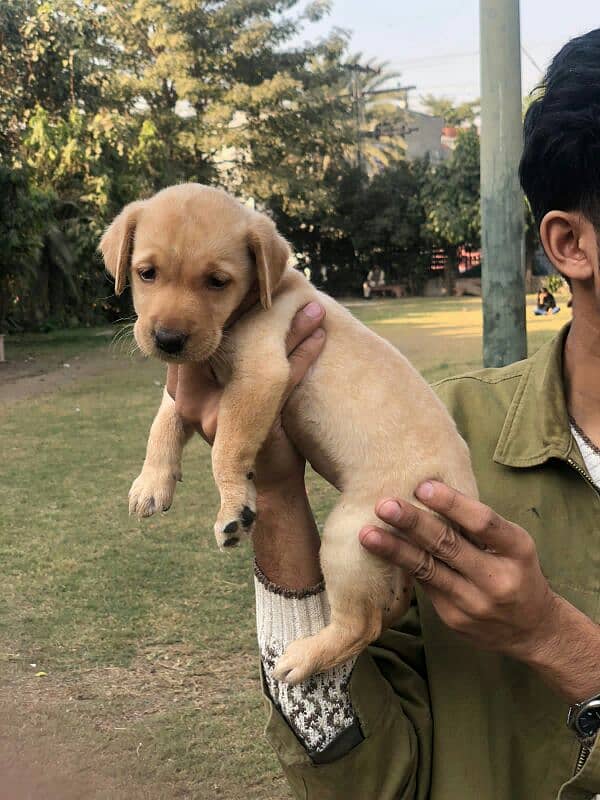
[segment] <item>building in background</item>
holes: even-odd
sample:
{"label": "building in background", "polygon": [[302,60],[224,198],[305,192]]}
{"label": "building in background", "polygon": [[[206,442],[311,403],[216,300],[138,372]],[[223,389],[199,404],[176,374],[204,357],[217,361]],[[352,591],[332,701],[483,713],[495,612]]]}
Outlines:
{"label": "building in background", "polygon": [[406,113],[406,122],[408,130],[404,137],[407,145],[406,154],[408,159],[412,161],[429,156],[432,163],[439,163],[447,159],[453,150],[457,134],[457,129],[446,126],[444,120],[440,117],[430,115],[409,109]]}

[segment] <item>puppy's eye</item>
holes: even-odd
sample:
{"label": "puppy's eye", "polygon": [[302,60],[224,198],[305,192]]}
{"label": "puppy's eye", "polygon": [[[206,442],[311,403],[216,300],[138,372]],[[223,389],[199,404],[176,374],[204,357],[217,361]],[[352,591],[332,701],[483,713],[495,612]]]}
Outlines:
{"label": "puppy's eye", "polygon": [[138,270],[138,274],[142,281],[147,282],[151,282],[155,280],[156,276],[156,269],[153,267],[145,267]]}
{"label": "puppy's eye", "polygon": [[207,280],[207,284],[210,289],[220,290],[226,287],[230,282],[230,278],[220,275],[214,274],[209,276]]}

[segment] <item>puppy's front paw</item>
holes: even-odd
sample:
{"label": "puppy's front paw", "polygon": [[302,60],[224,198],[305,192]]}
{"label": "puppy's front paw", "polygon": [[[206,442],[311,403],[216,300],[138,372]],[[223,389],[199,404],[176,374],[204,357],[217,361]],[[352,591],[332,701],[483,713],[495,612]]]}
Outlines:
{"label": "puppy's front paw", "polygon": [[216,540],[220,550],[238,545],[242,533],[251,534],[256,518],[256,492],[252,480],[246,479],[245,485],[237,491],[230,491],[223,497],[221,507],[214,527]]}
{"label": "puppy's front paw", "polygon": [[177,482],[181,480],[181,470],[158,469],[146,467],[133,483],[129,492],[129,514],[138,516],[138,518],[148,517],[159,511],[167,511],[171,506]]}

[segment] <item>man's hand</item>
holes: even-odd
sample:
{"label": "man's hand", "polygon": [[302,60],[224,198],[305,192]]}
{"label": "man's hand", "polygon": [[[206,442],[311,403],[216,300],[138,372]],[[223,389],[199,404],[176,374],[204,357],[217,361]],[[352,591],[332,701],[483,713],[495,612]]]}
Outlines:
{"label": "man's hand", "polygon": [[[255,478],[258,494],[258,521],[252,538],[256,560],[263,572],[271,581],[290,590],[301,589],[317,584],[321,579],[319,560],[320,537],[309,505],[304,484],[305,461],[286,435],[279,417],[258,458]],[[169,368],[167,387],[181,416],[199,432],[207,442],[212,443],[217,430],[219,405],[222,390],[209,369],[202,365],[184,365]],[[290,364],[290,379],[285,397],[286,401],[322,351],[325,341],[325,333],[321,327],[325,314],[324,309],[316,303],[311,303],[296,314],[285,342]]]}
{"label": "man's hand", "polygon": [[427,481],[414,492],[421,502],[444,519],[429,513],[404,500],[383,499],[376,507],[378,517],[396,529],[394,533],[372,526],[365,527],[359,534],[362,545],[371,552],[407,570],[420,583],[444,623],[479,648],[497,651],[523,661],[538,671],[549,684],[571,701],[583,699],[600,690],[600,628],[552,590],[542,572],[533,539],[524,529],[504,519],[487,506],[456,491],[439,482]]}
{"label": "man's hand", "polygon": [[[191,424],[209,444],[213,443],[217,429],[219,404],[223,389],[217,382],[208,364],[186,364],[168,367],[167,389],[175,401],[177,411],[187,424]],[[324,309],[313,301],[295,315],[286,340],[286,348],[290,365],[290,378],[284,398],[284,404],[322,350],[325,342],[324,330],[320,327],[324,317]],[[302,482],[305,462],[289,440],[278,417],[270,436],[259,456],[256,468],[258,491],[274,488],[290,481]]]}

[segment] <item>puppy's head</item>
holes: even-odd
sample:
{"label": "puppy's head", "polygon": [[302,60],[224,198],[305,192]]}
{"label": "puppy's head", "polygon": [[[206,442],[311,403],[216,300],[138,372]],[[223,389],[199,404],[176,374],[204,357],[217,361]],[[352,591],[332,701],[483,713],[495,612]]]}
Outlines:
{"label": "puppy's head", "polygon": [[269,218],[244,206],[223,191],[195,184],[184,184],[163,190],[149,200],[135,202],[125,207],[108,228],[99,245],[108,271],[115,278],[115,292],[120,295],[130,277],[137,320],[134,327],[135,338],[143,352],[171,362],[202,361],[210,357],[219,347],[226,324],[250,292],[256,291],[264,308],[270,308],[272,294],[280,280],[290,255],[289,247]]}

